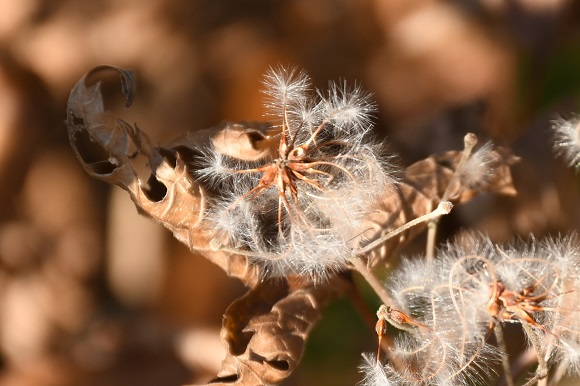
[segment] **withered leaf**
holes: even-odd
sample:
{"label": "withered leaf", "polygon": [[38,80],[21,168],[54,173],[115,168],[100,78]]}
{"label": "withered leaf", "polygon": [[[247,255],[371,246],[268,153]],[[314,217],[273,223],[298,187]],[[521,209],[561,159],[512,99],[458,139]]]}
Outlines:
{"label": "withered leaf", "polygon": [[[212,231],[203,220],[206,199],[204,190],[191,178],[186,160],[192,157],[193,142],[200,146],[211,143],[217,147],[225,147],[224,141],[229,141],[235,137],[240,150],[240,156],[249,159],[262,157],[265,151],[260,145],[260,141],[265,139],[263,126],[250,127],[239,124],[222,124],[210,129],[187,135],[167,147],[154,147],[141,130],[116,117],[109,111],[105,110],[100,89],[100,82],[88,85],[88,78],[93,78],[103,71],[113,70],[121,74],[122,88],[127,98],[127,107],[131,102],[135,84],[135,77],[132,71],[110,66],[99,66],[88,73],[73,88],[67,106],[67,123],[69,140],[80,162],[90,176],[119,186],[127,191],[141,213],[151,217],[173,232],[176,238],[188,245],[190,249],[199,251],[227,272],[230,276],[237,277],[250,287],[260,280],[259,268],[249,263],[247,257],[213,250],[209,246],[212,236]],[[136,163],[139,157],[144,158],[150,171],[147,181],[142,181],[138,174]],[[235,155],[235,146],[228,144],[227,151]]]}
{"label": "withered leaf", "polygon": [[[102,66],[91,71],[79,81],[72,91],[67,105],[67,123],[70,142],[82,166],[93,177],[119,186],[128,192],[140,212],[161,223],[192,250],[200,252],[232,276],[241,279],[250,289],[247,294],[229,307],[223,319],[222,339],[229,349],[217,379],[209,383],[213,385],[263,385],[279,383],[295,369],[302,355],[307,337],[325,305],[344,291],[341,275],[334,276],[316,286],[306,280],[297,285],[291,278],[263,281],[259,266],[241,254],[211,249],[211,242],[215,236],[212,227],[203,218],[212,193],[194,179],[190,169],[201,149],[211,147],[231,157],[247,161],[259,160],[273,150],[267,124],[224,123],[210,129],[187,134],[165,147],[154,147],[141,130],[116,117],[104,108],[99,82],[89,86],[87,79],[95,77],[105,70],[117,71],[121,75],[122,89],[130,106],[135,84],[134,72],[114,67]],[[385,191],[377,211],[367,218],[368,229],[360,238],[371,241],[415,218],[431,212],[449,184],[461,156],[459,151],[428,158],[409,167],[402,180]],[[514,194],[509,166],[516,160],[506,150],[495,150],[494,174],[484,191],[506,194]],[[382,262],[395,250],[401,247],[423,229],[424,225],[412,228],[371,251],[368,263],[371,268]],[[459,183],[452,187],[452,200],[457,203],[468,200],[476,191]],[[145,181],[139,178],[139,159],[145,159],[148,172]]]}
{"label": "withered leaf", "polygon": [[293,284],[286,280],[275,279],[262,282],[229,306],[223,318],[222,339],[227,344],[228,354],[222,365],[222,369],[215,380],[211,381],[207,385],[276,385],[289,376],[299,363],[304,350],[305,342],[312,328],[320,318],[322,309],[330,302],[342,294],[345,283],[341,277],[334,277],[329,285],[315,286],[308,282]]}
{"label": "withered leaf", "polygon": [[[442,197],[450,182],[452,176],[456,169],[462,154],[460,151],[449,151],[442,154],[431,156],[408,167],[405,173],[404,180],[409,184],[421,191],[427,196],[436,199]],[[479,187],[466,186],[458,180],[451,188],[450,196],[455,204],[469,200],[476,192],[486,192],[507,195],[515,195],[516,191],[512,179],[510,166],[519,160],[507,149],[498,146],[489,154],[492,160],[489,164],[491,174],[486,183]]]}
{"label": "withered leaf", "polygon": [[[391,192],[387,192],[379,206],[378,210],[366,219],[368,229],[362,236],[370,242],[418,217],[428,214],[437,206],[448,187],[462,155],[462,151],[449,151],[439,155],[434,155],[409,166],[400,182],[393,186]],[[486,184],[479,187],[466,186],[458,179],[450,188],[450,199],[455,205],[468,201],[478,193],[486,192],[507,195],[515,195],[516,191],[512,179],[510,166],[519,160],[506,149],[500,147],[492,151],[490,155],[493,161],[489,164],[491,173]],[[387,241],[376,248],[367,255],[369,268],[375,267],[401,248],[423,230],[427,224],[423,223],[412,228]]]}

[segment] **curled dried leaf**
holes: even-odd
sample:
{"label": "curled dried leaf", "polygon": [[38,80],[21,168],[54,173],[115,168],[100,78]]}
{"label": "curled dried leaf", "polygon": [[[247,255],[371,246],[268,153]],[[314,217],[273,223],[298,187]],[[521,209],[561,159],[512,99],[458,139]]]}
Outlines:
{"label": "curled dried leaf", "polygon": [[[69,139],[77,157],[87,173],[93,177],[119,186],[128,192],[140,212],[151,217],[162,224],[191,249],[201,251],[208,258],[221,267],[231,276],[238,277],[247,285],[252,286],[260,279],[258,268],[250,264],[246,257],[213,250],[209,246],[213,231],[204,223],[204,212],[206,204],[206,192],[191,177],[188,163],[193,155],[191,143],[212,143],[219,147],[236,136],[237,142],[228,144],[228,151],[235,153],[237,148],[244,157],[256,157],[264,151],[259,149],[256,144],[261,138],[260,129],[237,124],[223,124],[207,130],[186,135],[168,147],[154,147],[144,133],[137,126],[132,126],[104,108],[100,82],[91,83],[103,71],[115,71],[120,74],[123,93],[126,97],[126,107],[131,104],[135,87],[135,77],[133,71],[111,66],[99,66],[88,73],[76,84],[70,95],[67,107],[67,123]],[[144,181],[139,177],[137,161],[144,158],[150,174]]]}
{"label": "curled dried leaf", "polygon": [[221,336],[228,349],[228,353],[218,377],[208,384],[215,385],[268,385],[277,384],[289,376],[299,363],[303,353],[305,343],[312,328],[320,318],[322,309],[330,302],[342,294],[345,280],[336,276],[330,286],[314,286],[309,281],[294,285],[286,280],[269,280],[261,283],[230,305],[224,315]]}
{"label": "curled dried leaf", "polygon": [[126,166],[134,152],[134,142],[144,142],[138,137],[142,134],[125,122],[117,118],[111,113],[105,110],[100,89],[102,83],[98,82],[91,86],[87,84],[87,78],[95,76],[98,72],[110,69],[118,72],[121,76],[124,92],[127,98],[127,104],[131,101],[133,93],[134,72],[120,68],[100,66],[92,70],[77,83],[71,92],[67,107],[67,123],[69,139],[72,146],[83,167],[91,176],[115,183],[125,188],[132,184],[134,171]]}

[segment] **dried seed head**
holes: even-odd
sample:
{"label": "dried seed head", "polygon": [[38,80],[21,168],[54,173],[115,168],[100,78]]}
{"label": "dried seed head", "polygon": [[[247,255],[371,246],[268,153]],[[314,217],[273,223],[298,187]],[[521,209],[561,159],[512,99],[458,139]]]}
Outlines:
{"label": "dried seed head", "polygon": [[311,90],[308,76],[294,69],[277,68],[267,72],[264,83],[267,99],[266,106],[277,122],[270,134],[271,153],[258,161],[250,163],[217,153],[215,149],[205,149],[194,172],[199,180],[216,193],[207,217],[215,223],[217,238],[224,239],[228,249],[235,249],[263,267],[264,275],[281,276],[290,274],[309,275],[317,279],[346,266],[351,254],[350,240],[362,232],[362,220],[375,209],[375,203],[393,181],[393,168],[382,152],[382,146],[371,137],[371,115],[375,109],[370,97],[358,87],[348,87],[346,83],[332,84],[327,94]]}
{"label": "dried seed head", "polygon": [[546,356],[551,358],[553,363],[560,366],[573,376],[580,376],[580,241],[576,235],[560,238],[544,244],[545,253],[549,254],[560,271],[560,277],[553,307],[554,311],[552,315],[550,329],[558,338],[557,340],[551,339],[546,351]]}
{"label": "dried seed head", "polygon": [[498,323],[518,323],[526,326],[525,333],[530,335],[530,342],[535,341],[539,351],[576,375],[580,368],[580,305],[578,301],[580,286],[580,247],[575,236],[561,237],[540,242],[534,239],[528,243],[518,242],[510,246],[501,247],[494,244],[486,237],[472,236],[464,239],[462,243],[450,244],[439,252],[437,258],[430,262],[419,259],[405,260],[399,269],[389,279],[387,288],[394,302],[391,306],[401,310],[415,323],[428,328],[403,329],[405,333],[393,337],[393,354],[404,366],[385,365],[384,372],[374,371],[373,379],[384,373],[392,384],[405,385],[420,382],[427,385],[461,384],[474,377],[489,375],[489,365],[499,358],[500,353],[486,342],[491,327]]}
{"label": "dried seed head", "polygon": [[571,167],[580,168],[580,116],[576,116],[571,119],[567,120],[561,118],[554,121],[552,127],[554,142],[553,148],[557,155],[562,157]]}
{"label": "dried seed head", "polygon": [[[387,364],[386,369],[389,379],[398,385],[424,384],[429,385],[460,385],[484,378],[489,375],[492,364],[497,362],[499,354],[495,348],[485,342],[491,317],[486,312],[488,285],[480,276],[485,276],[484,261],[475,255],[459,250],[450,250],[443,253],[431,262],[417,259],[406,260],[401,267],[389,280],[388,289],[395,303],[393,307],[400,309],[416,323],[427,327],[414,329],[407,333],[394,337],[393,353],[404,365],[396,367]],[[482,252],[491,249],[484,239],[475,246]]]}

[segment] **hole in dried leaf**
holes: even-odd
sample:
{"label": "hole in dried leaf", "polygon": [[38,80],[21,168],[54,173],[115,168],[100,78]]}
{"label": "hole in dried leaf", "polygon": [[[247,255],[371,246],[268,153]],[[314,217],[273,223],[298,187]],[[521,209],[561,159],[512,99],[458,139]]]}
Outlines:
{"label": "hole in dried leaf", "polygon": [[236,356],[240,356],[245,352],[248,345],[250,341],[254,334],[254,332],[238,332],[234,337],[233,335],[230,341],[230,351],[232,355]]}
{"label": "hole in dried leaf", "polygon": [[255,352],[250,351],[249,355],[249,359],[256,362],[264,363],[268,365],[272,368],[279,371],[286,372],[290,369],[290,363],[286,360],[269,360],[265,357]]}
{"label": "hole in dried leaf", "polygon": [[255,131],[247,131],[246,134],[252,146],[252,148],[256,149],[257,148],[256,143],[264,140],[265,138],[263,134],[259,132]]}
{"label": "hole in dried leaf", "polygon": [[456,164],[453,159],[440,159],[442,160],[438,160],[440,165],[445,168],[454,170],[456,166]]}
{"label": "hole in dried leaf", "polygon": [[72,121],[75,126],[84,126],[85,123],[83,118],[81,117],[79,117],[73,114],[71,114],[72,118]]}
{"label": "hole in dried leaf", "polygon": [[[183,146],[179,146],[173,149],[177,153],[178,153],[181,158],[185,162],[189,164],[193,164],[195,159],[201,157],[202,153],[194,149]],[[176,160],[174,155],[168,152],[164,152],[166,153],[162,153],[165,158],[173,157],[173,162],[175,165]]]}
{"label": "hole in dried leaf", "polygon": [[90,136],[86,130],[80,130],[75,133],[74,140],[74,145],[84,164],[90,167],[95,174],[103,175],[112,173],[118,166],[109,161],[109,153],[99,144],[91,140]]}
{"label": "hole in dried leaf", "polygon": [[290,365],[288,361],[282,360],[274,360],[266,362],[273,368],[280,371],[286,372],[290,369]]}
{"label": "hole in dried leaf", "polygon": [[163,184],[157,180],[157,179],[154,175],[150,175],[149,180],[148,178],[147,184],[148,188],[143,190],[148,199],[155,202],[159,202],[166,196],[167,192],[167,187]]}
{"label": "hole in dried leaf", "polygon": [[78,153],[81,157],[83,162],[86,164],[91,164],[99,162],[107,161],[109,157],[109,153],[99,144],[91,139],[89,133],[85,130],[80,130],[75,132],[74,143]]}
{"label": "hole in dried leaf", "polygon": [[221,383],[233,383],[237,381],[239,377],[238,376],[237,374],[233,374],[225,377],[219,377],[212,380],[208,382],[208,384]]}
{"label": "hole in dried leaf", "polygon": [[90,165],[91,168],[94,173],[100,175],[107,175],[113,173],[113,172],[117,167],[117,166],[111,163],[106,161],[101,161],[103,162],[97,162]]}
{"label": "hole in dried leaf", "polygon": [[[158,147],[159,154],[161,154],[166,162],[174,169],[177,165],[177,159],[174,151],[171,151],[161,147],[159,149]],[[184,159],[185,161],[185,157],[181,157]]]}
{"label": "hole in dried leaf", "polygon": [[[196,171],[200,168],[199,164],[199,160],[203,158],[204,154],[198,150],[182,146],[179,146],[173,149],[179,156],[188,166],[190,169],[190,174],[194,175]],[[168,154],[162,153],[167,160],[172,163],[175,168],[176,165],[176,157],[172,154]]]}

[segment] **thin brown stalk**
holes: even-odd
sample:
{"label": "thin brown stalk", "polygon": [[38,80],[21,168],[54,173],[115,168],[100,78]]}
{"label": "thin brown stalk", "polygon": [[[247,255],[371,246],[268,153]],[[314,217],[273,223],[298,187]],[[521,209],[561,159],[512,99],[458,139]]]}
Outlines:
{"label": "thin brown stalk", "polygon": [[[453,187],[458,180],[465,165],[471,156],[474,147],[478,142],[476,135],[472,133],[467,133],[464,138],[464,149],[460,160],[440,201],[448,201]],[[426,261],[431,262],[434,256],[435,243],[439,219],[439,217],[429,220],[427,233],[426,256]]]}
{"label": "thin brown stalk", "polygon": [[434,259],[435,243],[438,225],[438,219],[429,221],[427,225],[427,232],[426,255],[426,261],[430,262]]}
{"label": "thin brown stalk", "polygon": [[388,305],[394,304],[392,299],[382,284],[367,266],[366,262],[361,257],[356,257],[352,259],[352,263],[354,267],[361,275],[374,291],[379,298],[383,304]]}
{"label": "thin brown stalk", "polygon": [[529,325],[525,323],[522,323],[522,326],[531,343],[533,347],[536,352],[538,363],[536,371],[534,377],[527,381],[523,386],[531,386],[541,380],[545,378],[547,382],[548,371],[548,367],[543,354],[538,336],[533,328]]}
{"label": "thin brown stalk", "polygon": [[509,359],[507,355],[507,346],[504,337],[502,328],[500,324],[496,322],[494,332],[496,339],[498,347],[505,355],[502,355],[501,359],[502,365],[504,372],[504,377],[506,386],[514,386],[512,375],[510,370],[510,366]]}
{"label": "thin brown stalk", "polygon": [[408,222],[402,226],[390,232],[376,240],[365,246],[354,251],[356,255],[362,255],[372,250],[386,241],[403,232],[419,224],[427,222],[440,217],[440,216],[448,214],[451,210],[453,206],[452,202],[446,201],[441,201],[435,210],[427,214],[414,219]]}

